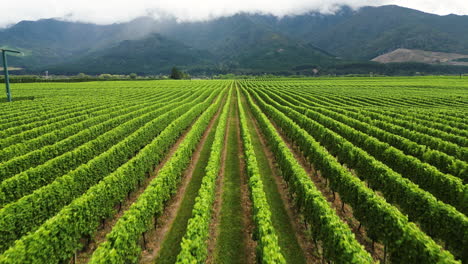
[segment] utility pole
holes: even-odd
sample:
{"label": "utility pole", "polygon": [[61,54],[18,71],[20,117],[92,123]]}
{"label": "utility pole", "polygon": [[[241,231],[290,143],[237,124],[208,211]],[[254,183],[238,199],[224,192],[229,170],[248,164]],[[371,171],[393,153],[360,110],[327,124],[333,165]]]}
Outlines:
{"label": "utility pole", "polygon": [[4,72],[6,89],[7,97],[7,101],[10,102],[12,101],[11,93],[9,83],[8,67],[6,54],[7,52],[16,53],[21,53],[21,52],[13,50],[4,49],[0,49],[0,51],[2,51],[3,62],[3,66]]}

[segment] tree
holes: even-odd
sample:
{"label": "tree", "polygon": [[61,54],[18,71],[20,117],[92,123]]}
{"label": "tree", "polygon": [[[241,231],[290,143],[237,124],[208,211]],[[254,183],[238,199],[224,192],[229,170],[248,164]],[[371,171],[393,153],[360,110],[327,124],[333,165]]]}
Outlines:
{"label": "tree", "polygon": [[76,78],[81,79],[87,79],[91,77],[92,76],[87,75],[83,73],[78,73],[80,74],[76,75]]}
{"label": "tree", "polygon": [[111,79],[112,77],[112,75],[110,74],[100,74],[98,77],[101,79]]}
{"label": "tree", "polygon": [[174,67],[173,67],[171,71],[171,73],[170,78],[173,79],[182,79],[184,75],[183,72],[181,72],[178,68]]}
{"label": "tree", "polygon": [[130,79],[136,79],[137,78],[137,74],[136,73],[132,73],[129,75]]}

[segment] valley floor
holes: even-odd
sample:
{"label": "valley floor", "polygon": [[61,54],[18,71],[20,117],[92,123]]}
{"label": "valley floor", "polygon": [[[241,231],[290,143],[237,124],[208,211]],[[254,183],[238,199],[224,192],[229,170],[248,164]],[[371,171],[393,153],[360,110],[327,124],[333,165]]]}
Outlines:
{"label": "valley floor", "polygon": [[16,84],[12,86],[18,98],[36,98],[0,104],[0,129],[0,263],[378,263],[463,263],[468,261],[468,195],[468,83],[462,79],[429,77],[425,78],[366,78],[222,80]]}

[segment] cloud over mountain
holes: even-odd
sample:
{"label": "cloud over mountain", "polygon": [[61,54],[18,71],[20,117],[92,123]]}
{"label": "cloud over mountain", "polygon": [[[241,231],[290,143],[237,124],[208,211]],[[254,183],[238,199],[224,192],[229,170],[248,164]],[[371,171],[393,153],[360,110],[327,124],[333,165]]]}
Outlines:
{"label": "cloud over mountain", "polygon": [[121,0],[82,0],[78,1],[72,0],[19,0],[6,2],[4,8],[9,12],[2,12],[0,19],[0,27],[26,20],[36,20],[42,18],[58,18],[70,21],[90,22],[101,24],[107,24],[127,21],[143,15],[151,15],[155,17],[166,16],[173,16],[182,21],[205,20],[234,14],[240,12],[271,14],[278,16],[301,14],[311,11],[317,11],[328,14],[338,10],[339,6],[347,5],[353,8],[358,8],[364,6],[375,6],[391,4],[395,4],[433,13],[442,14],[454,13],[461,14],[468,14],[468,3],[464,0],[447,0],[442,2],[437,0],[413,0],[409,1],[397,0],[280,0],[273,1],[267,0],[239,0],[235,1],[217,0],[185,0],[171,1],[135,0],[131,1]]}

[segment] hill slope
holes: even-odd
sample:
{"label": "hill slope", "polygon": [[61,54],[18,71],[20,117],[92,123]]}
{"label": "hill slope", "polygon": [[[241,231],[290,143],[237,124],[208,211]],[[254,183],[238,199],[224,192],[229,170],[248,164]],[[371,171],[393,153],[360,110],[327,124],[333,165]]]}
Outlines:
{"label": "hill slope", "polygon": [[439,16],[396,6],[384,6],[382,7],[366,7],[345,16],[337,23],[324,28],[311,38],[311,42],[336,54],[347,58],[360,59],[371,59],[377,56],[399,48],[416,49],[439,52],[468,53],[468,16]]}
{"label": "hill slope", "polygon": [[30,68],[40,68],[49,64],[55,64],[73,60],[87,54],[91,51],[97,50],[124,40],[138,39],[147,35],[153,31],[154,19],[140,18],[126,23],[107,25],[98,25],[86,23],[69,22],[52,19],[44,19],[36,21],[23,21],[6,29],[0,30],[0,47],[9,47],[17,49],[23,52],[23,56],[13,56],[10,62],[15,65]]}
{"label": "hill slope", "polygon": [[176,41],[170,40],[158,34],[152,34],[145,38],[137,40],[125,40],[112,47],[92,52],[88,55],[74,61],[50,67],[50,71],[58,73],[71,74],[78,72],[84,72],[89,74],[110,73],[123,74],[131,72],[135,72],[141,74],[155,74],[163,72],[169,72],[172,66],[184,66],[188,67],[196,65],[200,65],[209,66],[213,61],[213,57],[209,52],[194,49]]}
{"label": "hill slope", "polygon": [[[382,6],[380,7],[365,7],[355,11],[345,6],[334,14],[326,15],[315,13],[284,17],[280,19],[270,15],[241,13],[236,15],[200,22],[190,22],[180,23],[172,18],[157,20],[147,17],[142,17],[126,23],[107,25],[98,25],[60,21],[52,19],[34,21],[23,21],[9,28],[0,30],[0,48],[5,46],[22,50],[25,55],[21,57],[10,57],[11,66],[22,67],[31,72],[52,69],[67,73],[86,72],[90,73],[99,72],[127,73],[135,71],[158,73],[176,64],[192,71],[205,72],[271,72],[292,71],[320,66],[340,65],[348,61],[357,62],[365,62],[398,49],[422,50],[436,52],[468,54],[468,16],[439,16],[396,6]],[[124,52],[126,46],[131,49]],[[155,32],[160,37],[154,38]]]}
{"label": "hill slope", "polygon": [[371,60],[377,62],[384,63],[407,62],[416,62],[432,64],[458,65],[468,66],[468,55],[459,54],[453,53],[433,52],[420,50],[402,49],[398,49],[394,51],[377,57]]}

